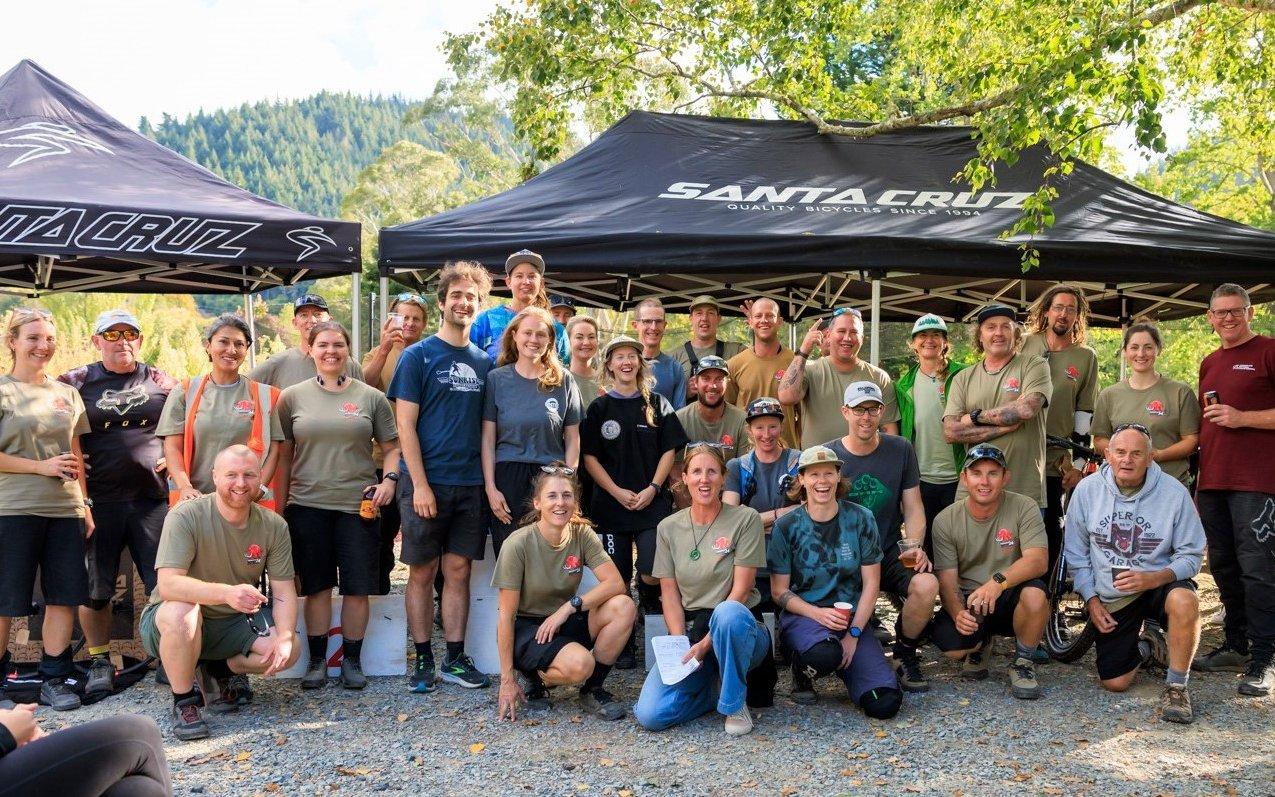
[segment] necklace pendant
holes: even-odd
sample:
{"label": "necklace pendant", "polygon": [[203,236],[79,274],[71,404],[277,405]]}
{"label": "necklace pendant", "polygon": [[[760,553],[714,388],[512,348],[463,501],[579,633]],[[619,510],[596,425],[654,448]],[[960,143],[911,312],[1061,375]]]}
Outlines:
{"label": "necklace pendant", "polygon": [[689,554],[689,559],[692,561],[698,561],[701,556],[700,550],[696,546]]}

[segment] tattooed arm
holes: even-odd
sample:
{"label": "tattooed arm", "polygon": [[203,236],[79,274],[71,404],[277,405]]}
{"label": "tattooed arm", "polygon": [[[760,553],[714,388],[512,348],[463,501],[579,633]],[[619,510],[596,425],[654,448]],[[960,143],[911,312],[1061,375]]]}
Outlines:
{"label": "tattooed arm", "polygon": [[782,404],[790,406],[799,404],[805,395],[804,372],[809,356],[815,348],[821,347],[822,341],[822,334],[816,323],[808,332],[800,348],[795,352],[794,357],[786,369],[777,389],[777,397]]}
{"label": "tattooed arm", "polygon": [[980,423],[984,425],[1005,426],[1015,426],[1025,421],[1033,419],[1040,411],[1045,404],[1046,398],[1043,394],[1034,392],[1025,396],[1021,396],[1014,401],[992,409],[984,410],[980,416]]}
{"label": "tattooed arm", "polygon": [[944,441],[951,443],[958,443],[968,446],[991,440],[1013,431],[1020,424],[1015,424],[1008,427],[996,426],[974,425],[968,414],[960,416],[950,415],[943,418]]}

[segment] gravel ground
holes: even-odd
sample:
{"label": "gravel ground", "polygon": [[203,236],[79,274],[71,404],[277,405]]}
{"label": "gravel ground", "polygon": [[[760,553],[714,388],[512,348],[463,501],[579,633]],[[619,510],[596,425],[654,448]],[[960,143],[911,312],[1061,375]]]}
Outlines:
{"label": "gravel ground", "polygon": [[[867,721],[831,678],[819,682],[820,703],[806,708],[788,700],[789,678],[782,673],[774,707],[755,713],[757,729],[748,737],[727,738],[715,713],[663,734],[643,732],[629,719],[611,724],[583,714],[562,688],[549,715],[512,724],[494,720],[495,689],[467,690],[445,684],[432,695],[408,695],[403,678],[374,678],[362,693],[331,688],[302,694],[295,682],[255,680],[256,705],[226,717],[210,716],[213,738],[184,744],[168,734],[169,693],[149,678],[126,693],[65,716],[42,712],[47,730],[127,711],[151,716],[164,729],[176,793],[218,795],[407,792],[432,795],[778,795],[887,794],[998,795],[1275,795],[1275,698],[1244,698],[1236,695],[1234,674],[1195,674],[1190,682],[1197,718],[1193,726],[1175,726],[1156,718],[1162,675],[1143,675],[1125,695],[1107,694],[1097,686],[1091,651],[1080,665],[1049,664],[1038,671],[1046,696],[1032,703],[1011,698],[1004,673],[1008,643],[1001,643],[988,681],[969,683],[959,679],[956,667],[926,649],[931,692],[907,698],[899,717],[887,722]],[[633,703],[641,686],[641,671],[615,672],[607,683],[620,699]],[[1205,617],[1217,608],[1212,582],[1202,577]],[[1204,643],[1215,642],[1219,629],[1208,628]]]}

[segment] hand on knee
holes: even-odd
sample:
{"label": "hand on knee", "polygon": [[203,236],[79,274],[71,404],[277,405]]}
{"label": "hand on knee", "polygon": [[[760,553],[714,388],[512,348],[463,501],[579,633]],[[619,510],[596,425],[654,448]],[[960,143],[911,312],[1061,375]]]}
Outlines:
{"label": "hand on knee", "polygon": [[836,672],[839,668],[844,653],[840,644],[831,640],[825,640],[820,642],[803,652],[795,654],[794,658],[799,670],[812,680]]}
{"label": "hand on knee", "polygon": [[889,719],[895,716],[901,708],[903,700],[901,690],[894,688],[880,688],[871,690],[860,697],[859,704],[866,716],[876,719]]}

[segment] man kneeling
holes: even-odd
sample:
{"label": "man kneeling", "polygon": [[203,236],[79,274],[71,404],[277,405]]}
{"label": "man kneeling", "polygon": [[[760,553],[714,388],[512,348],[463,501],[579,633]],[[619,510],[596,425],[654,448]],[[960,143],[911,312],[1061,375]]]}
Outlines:
{"label": "man kneeling", "polygon": [[[148,654],[159,657],[173,689],[173,734],[180,740],[208,737],[209,730],[200,710],[203,704],[218,712],[236,710],[242,701],[235,674],[271,675],[294,664],[301,649],[294,644],[297,602],[288,527],[280,516],[255,504],[261,485],[261,465],[256,455],[244,445],[225,448],[214,461],[213,476],[216,493],[181,502],[169,512],[164,524],[156,560],[157,586],[140,620],[140,637]],[[254,585],[260,582],[264,570],[269,572],[271,589],[278,606],[278,623],[273,622],[266,598]],[[215,681],[218,693],[213,701],[204,701],[204,678],[196,682],[196,669],[200,664]]]}
{"label": "man kneeling", "polygon": [[1147,428],[1134,424],[1116,428],[1106,450],[1107,464],[1079,483],[1068,505],[1064,555],[1077,592],[1084,599],[1096,630],[1097,669],[1104,689],[1121,693],[1132,684],[1141,661],[1137,643],[1145,619],[1166,625],[1168,640],[1168,672],[1161,704],[1162,720],[1187,724],[1195,719],[1186,683],[1199,638],[1199,616],[1195,582],[1191,580],[1200,570],[1205,543],[1203,526],[1188,491],[1177,479],[1166,475],[1151,459],[1151,439]]}

